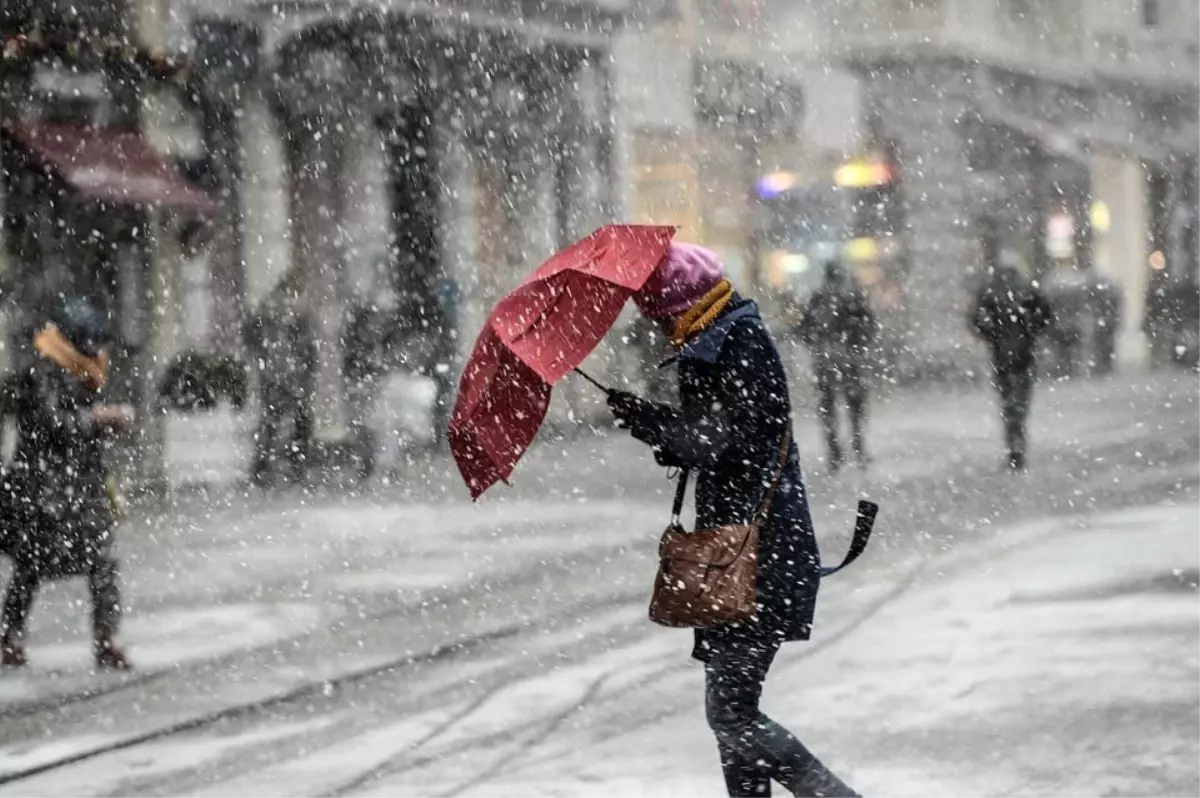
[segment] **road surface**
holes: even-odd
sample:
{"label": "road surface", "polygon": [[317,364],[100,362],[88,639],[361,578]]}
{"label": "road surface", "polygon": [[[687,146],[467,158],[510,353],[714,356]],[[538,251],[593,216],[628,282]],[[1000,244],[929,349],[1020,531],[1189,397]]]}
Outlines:
{"label": "road surface", "polygon": [[[702,713],[702,670],[688,659],[689,635],[657,628],[644,619],[657,536],[666,521],[671,485],[640,448],[621,433],[539,442],[513,480],[472,506],[446,461],[415,462],[396,482],[362,496],[198,494],[181,497],[167,513],[134,519],[120,533],[129,608],[125,636],[139,669],[128,677],[89,670],[84,586],[67,582],[48,586],[35,609],[27,670],[0,674],[0,795],[614,795],[721,795],[719,769]],[[1032,421],[1032,469],[1021,476],[1004,472],[992,396],[973,390],[897,394],[875,407],[872,473],[823,474],[813,419],[802,419],[799,439],[825,558],[838,560],[847,545],[855,499],[864,494],[883,505],[876,536],[862,561],[823,584],[813,641],[786,647],[768,683],[765,705],[861,791],[871,794],[1198,794],[1200,613],[1196,599],[1200,426],[1195,375],[1174,373],[1041,387]]]}

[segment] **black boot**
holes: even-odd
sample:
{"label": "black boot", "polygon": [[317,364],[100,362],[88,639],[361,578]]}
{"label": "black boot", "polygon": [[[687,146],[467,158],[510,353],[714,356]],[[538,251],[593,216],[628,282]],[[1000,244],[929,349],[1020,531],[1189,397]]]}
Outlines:
{"label": "black boot", "polygon": [[123,649],[116,644],[111,637],[98,636],[94,641],[93,648],[96,667],[103,670],[118,670],[123,671],[130,670],[132,666]]}
{"label": "black boot", "polygon": [[13,668],[27,666],[27,660],[23,644],[13,639],[7,638],[0,642],[0,667]]}
{"label": "black boot", "polygon": [[840,470],[843,463],[843,453],[836,437],[831,436],[827,438],[828,460],[828,466],[831,474],[836,475]]}

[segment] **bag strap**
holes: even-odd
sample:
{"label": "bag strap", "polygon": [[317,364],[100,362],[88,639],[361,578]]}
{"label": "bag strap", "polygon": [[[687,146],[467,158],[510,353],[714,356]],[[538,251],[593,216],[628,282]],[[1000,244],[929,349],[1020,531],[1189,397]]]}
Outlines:
{"label": "bag strap", "polygon": [[864,500],[859,500],[857,508],[857,516],[852,541],[848,553],[840,564],[836,566],[821,566],[821,577],[828,576],[841,570],[855,561],[867,546],[879,508],[877,504]]}
{"label": "bag strap", "polygon": [[778,460],[772,476],[771,484],[765,493],[754,518],[754,522],[760,523],[764,521],[768,515],[775,496],[786,465],[792,440],[792,423],[790,419],[781,440]]}
{"label": "bag strap", "polygon": [[690,470],[685,468],[681,471],[677,480],[677,485],[672,507],[671,522],[671,526],[679,526],[683,507]]}
{"label": "bag strap", "polygon": [[[786,464],[792,439],[792,424],[790,419],[781,441],[778,461],[772,475],[772,481],[761,502],[753,518],[753,522],[760,522],[766,518],[774,498]],[[680,472],[673,501],[671,520],[671,525],[679,525],[683,509],[690,470],[685,468]]]}

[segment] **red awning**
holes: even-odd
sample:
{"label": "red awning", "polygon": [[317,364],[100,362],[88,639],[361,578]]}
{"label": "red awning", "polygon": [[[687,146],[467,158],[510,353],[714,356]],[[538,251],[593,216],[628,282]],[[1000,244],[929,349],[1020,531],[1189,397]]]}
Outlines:
{"label": "red awning", "polygon": [[190,184],[161,158],[139,133],[132,131],[64,125],[39,125],[17,125],[11,128],[17,139],[43,160],[86,197],[114,203],[162,206],[201,213],[211,212],[215,205],[203,190]]}

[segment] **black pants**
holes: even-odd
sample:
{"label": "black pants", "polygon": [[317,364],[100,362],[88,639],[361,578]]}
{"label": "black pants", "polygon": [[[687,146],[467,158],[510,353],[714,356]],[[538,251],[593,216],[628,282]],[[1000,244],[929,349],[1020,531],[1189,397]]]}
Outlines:
{"label": "black pants", "polygon": [[[120,621],[120,598],[117,562],[110,557],[97,557],[90,563],[86,573],[92,605],[93,635],[98,639],[110,639],[116,636]],[[6,593],[0,623],[0,636],[6,641],[19,641],[26,632],[29,612],[42,578],[35,565],[17,560],[14,566],[12,577]]]}
{"label": "black pants", "polygon": [[436,395],[432,413],[433,439],[435,443],[439,444],[445,440],[448,427],[451,420],[455,398],[455,386],[452,373],[448,370],[443,373],[435,371],[432,376],[436,386]]}
{"label": "black pants", "polygon": [[867,393],[861,371],[857,368],[839,369],[825,366],[817,370],[817,385],[819,393],[818,414],[825,435],[831,468],[837,469],[843,461],[842,449],[839,442],[837,410],[839,396],[844,396],[850,420],[852,450],[860,465],[866,465],[866,456],[864,439]]}
{"label": "black pants", "polygon": [[797,796],[856,796],[855,792],[833,774],[803,745],[789,732],[761,713],[759,705],[764,680],[778,650],[777,643],[760,646],[723,642],[709,653],[706,663],[706,712],[708,723],[716,735],[726,786],[730,796],[770,796],[772,779]]}
{"label": "black pants", "polygon": [[995,369],[993,379],[999,394],[1005,442],[1010,462],[1022,465],[1027,451],[1026,432],[1026,425],[1031,403],[1035,377],[1033,366],[1026,368],[1019,367]]}

